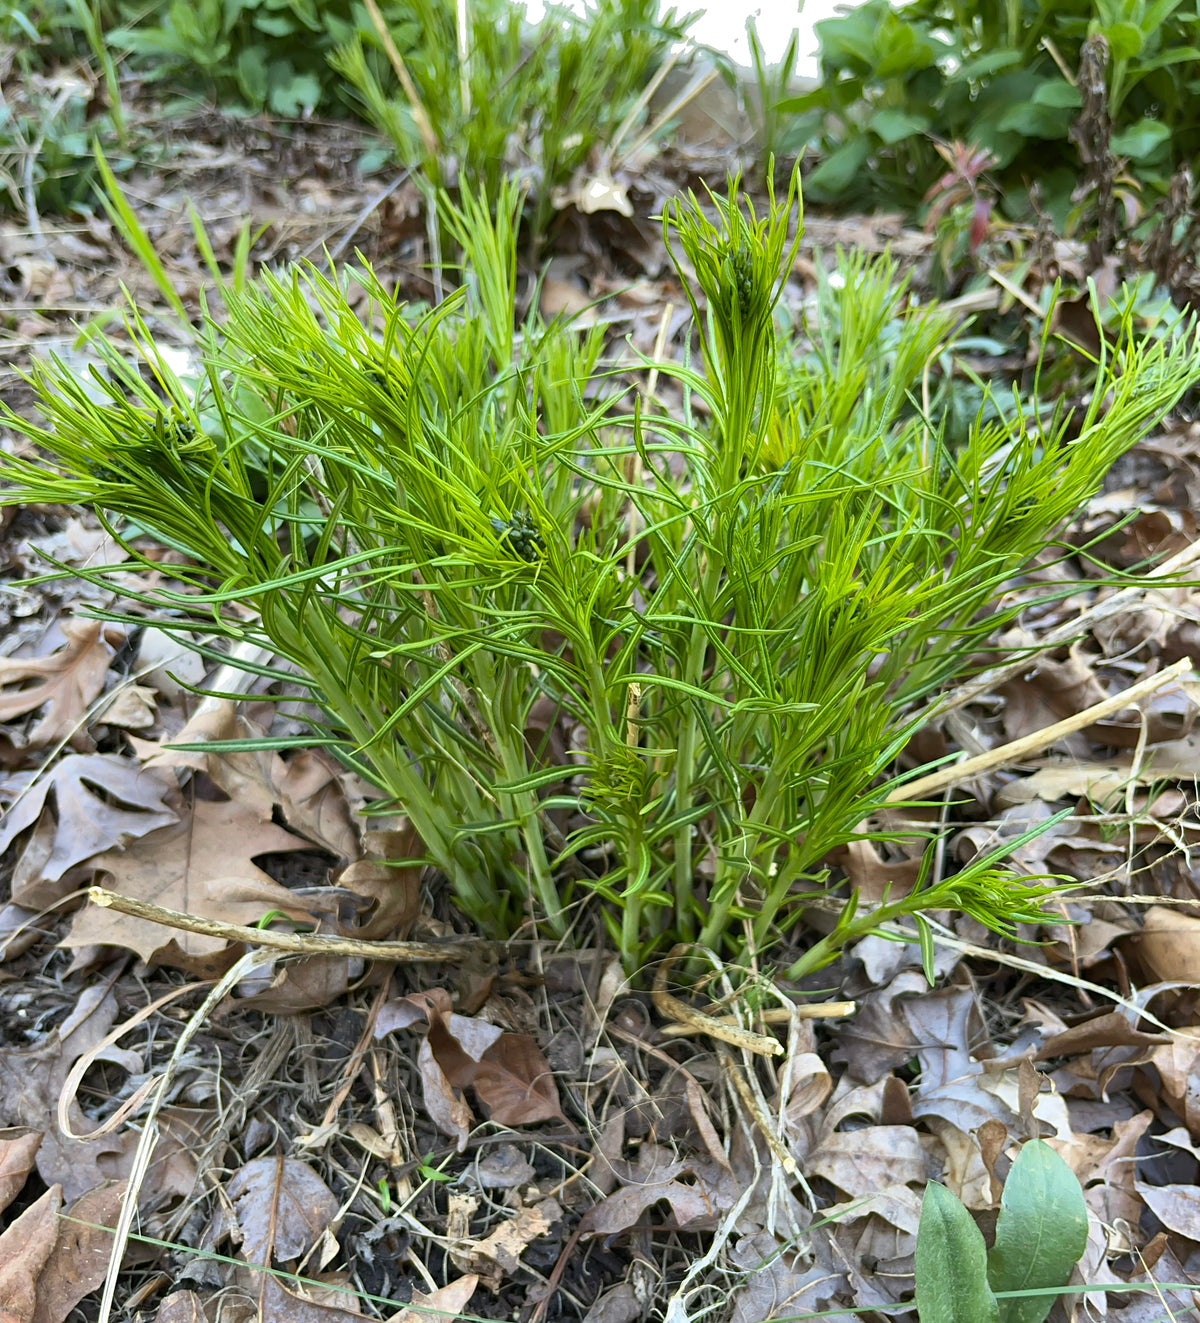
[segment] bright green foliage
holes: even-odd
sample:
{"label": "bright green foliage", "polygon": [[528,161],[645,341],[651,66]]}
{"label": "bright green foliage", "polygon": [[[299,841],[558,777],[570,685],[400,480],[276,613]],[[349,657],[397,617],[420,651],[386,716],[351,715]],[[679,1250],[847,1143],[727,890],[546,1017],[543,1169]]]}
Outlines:
{"label": "bright green foliage", "polygon": [[[946,314],[907,306],[892,263],[845,260],[804,337],[776,306],[790,260],[794,194],[757,214],[733,188],[712,222],[691,196],[671,208],[666,230],[694,299],[704,369],[664,368],[684,389],[682,418],[644,404],[602,365],[603,336],[514,318],[518,190],[505,184],[492,205],[469,193],[442,218],[464,247],[465,287],[424,317],[398,305],[368,269],[330,279],[307,267],[223,288],[227,319],[201,321],[199,381],[180,381],[134,315],[129,331],[156,389],[147,385],[121,345],[97,339],[112,375],[101,402],[60,363],[32,372],[47,429],[9,418],[50,460],[0,459],[7,500],[89,503],[128,533],[145,531],[188,554],[183,591],[153,590],[143,603],[179,633],[259,638],[307,677],[333,749],[381,790],[378,812],[406,811],[470,917],[501,934],[531,911],[551,932],[564,933],[577,901],[595,892],[630,968],[674,940],[769,948],[826,880],[821,864],[889,794],[888,773],[927,696],[956,674],[999,622],[999,592],[1200,373],[1200,350],[1182,333],[1135,343],[1128,312],[1097,374],[1091,403],[1071,416],[1017,395],[953,433],[938,389],[923,416],[912,404],[951,331]],[[1002,933],[1035,918],[1046,888],[1004,875],[993,856],[865,914],[851,897],[837,927],[792,969],[818,969],[852,938],[922,909],[961,908]],[[544,731],[556,715],[582,734],[574,754],[555,753]],[[345,297],[351,280],[368,292],[365,319]]]}
{"label": "bright green foliage", "polygon": [[916,1301],[920,1323],[998,1323],[998,1305],[987,1283],[987,1258],[983,1236],[968,1212],[956,1196],[939,1183],[930,1181],[923,1196],[915,1259]]}
{"label": "bright green foliage", "polygon": [[[360,0],[178,0],[147,7],[138,0],[45,0],[32,7],[5,8],[0,0],[0,39],[16,42],[30,68],[53,57],[89,53],[108,84],[109,117],[122,144],[124,133],[115,61],[118,57],[167,90],[214,98],[226,110],[292,117],[359,112],[389,139],[399,158],[433,184],[463,182],[493,197],[505,176],[532,179],[534,232],[540,236],[553,213],[552,191],[567,184],[597,146],[609,142],[690,22],[671,11],[660,17],[658,0],[593,0],[583,15],[551,5],[537,26],[526,22],[523,4],[497,0],[381,0],[379,10],[418,91],[420,113],[401,92],[379,35]],[[10,137],[16,151],[32,141],[44,143],[42,207],[57,212],[88,199],[92,173],[79,127],[86,104],[81,97],[51,123],[12,122],[12,113],[0,107],[0,153]],[[417,113],[425,114],[437,139],[432,154],[417,127]]]}
{"label": "bright green foliage", "polygon": [[1006,207],[1015,215],[1028,186],[1035,181],[1060,222],[1069,209],[1071,192],[1079,182],[1079,156],[1067,135],[1082,102],[1053,55],[1075,76],[1082,43],[1093,30],[1104,34],[1109,46],[1109,108],[1116,130],[1112,146],[1144,184],[1161,189],[1175,166],[1192,160],[1200,149],[1200,117],[1194,90],[1200,74],[1200,20],[1195,7],[1176,0],[957,0],[869,0],[843,16],[818,22],[822,83],[815,92],[782,101],[777,110],[794,116],[784,138],[793,152],[808,143],[819,146],[824,158],[807,180],[811,198],[851,205],[914,208],[945,168],[932,140],[969,143],[993,153]]}
{"label": "bright green foliage", "polygon": [[[916,1302],[921,1323],[1042,1323],[1087,1245],[1087,1210],[1077,1177],[1059,1155],[1041,1140],[1024,1144],[1005,1181],[994,1246],[986,1253],[982,1235],[962,1203],[943,1186],[931,1181],[924,1194],[916,1248]],[[1044,1286],[1045,1295],[1023,1294]]]}
{"label": "bright green foliage", "polygon": [[433,183],[451,182],[454,162],[468,187],[494,197],[505,174],[532,172],[535,182],[535,233],[541,233],[550,214],[552,190],[567,184],[598,143],[608,143],[674,43],[682,38],[690,22],[671,11],[660,18],[658,0],[592,0],[584,15],[552,6],[535,30],[523,22],[523,9],[504,0],[471,0],[466,60],[461,59],[455,0],[407,0],[408,20],[395,29],[396,39],[437,142],[437,154],[429,155],[411,106],[395,77],[370,58],[378,43],[373,34],[360,33],[337,51],[332,62],[358,93],[367,118],[391,139],[402,162],[421,169]]}
{"label": "bright green foliage", "polygon": [[[1080,1185],[1072,1170],[1048,1144],[1035,1140],[1023,1146],[1005,1182],[994,1244],[988,1258],[988,1280],[993,1292],[1022,1291],[1044,1286],[1052,1288],[1064,1286],[1075,1263],[1083,1256],[1087,1241],[1087,1210]],[[1053,1304],[1054,1294],[1001,1300],[999,1323],[1043,1323]]]}

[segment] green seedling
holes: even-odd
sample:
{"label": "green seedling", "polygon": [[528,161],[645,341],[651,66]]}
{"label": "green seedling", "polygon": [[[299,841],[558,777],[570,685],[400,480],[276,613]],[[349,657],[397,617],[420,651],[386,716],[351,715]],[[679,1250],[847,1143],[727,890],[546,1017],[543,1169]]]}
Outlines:
{"label": "green seedling", "polygon": [[[1087,1211],[1080,1185],[1071,1169],[1048,1144],[1036,1139],[1023,1146],[1005,1182],[994,1244],[989,1252],[977,1225],[959,1199],[939,1183],[930,1182],[923,1199],[916,1248],[916,1300],[920,1323],[1043,1323],[1076,1262],[1083,1256],[1087,1241]],[[1046,1287],[1045,1294],[1029,1293]]]}
{"label": "green seedling", "polygon": [[[602,332],[515,318],[519,190],[508,184],[443,205],[443,221],[463,250],[464,285],[431,310],[404,307],[366,266],[325,275],[308,265],[221,284],[222,319],[203,309],[188,331],[202,365],[198,383],[179,380],[135,306],[123,341],[92,337],[104,366],[86,383],[54,359],[28,373],[45,426],[7,412],[4,421],[38,449],[0,455],[4,502],[80,503],[98,510],[131,559],[79,572],[100,582],[147,561],[135,538],[148,533],[183,556],[135,600],[138,615],[185,638],[250,641],[283,658],[322,714],[311,735],[377,789],[372,814],[406,814],[463,911],[484,931],[503,938],[532,916],[546,933],[565,935],[584,902],[596,906],[631,972],[676,943],[699,943],[734,959],[766,952],[830,895],[826,856],[853,839],[897,788],[892,767],[940,687],[959,676],[1017,606],[997,606],[1014,577],[1053,547],[1058,528],[1095,492],[1113,462],[1157,423],[1200,374],[1200,349],[1182,327],[1141,339],[1128,306],[1115,314],[1087,404],[1072,411],[1032,392],[987,400],[965,418],[928,379],[955,332],[950,313],[911,305],[893,262],[844,257],[807,323],[795,326],[778,307],[800,219],[797,188],[755,210],[736,187],[705,203],[686,195],[664,217],[665,233],[693,306],[700,363],[657,367],[678,385],[684,408],[671,414],[629,390],[628,369],[605,363]],[[1037,918],[1051,886],[1007,873],[995,854],[867,910],[846,894],[835,928],[789,966],[795,977],[827,964],[845,943],[900,918],[958,908],[1005,936]],[[573,748],[557,752],[547,726],[572,730]]]}

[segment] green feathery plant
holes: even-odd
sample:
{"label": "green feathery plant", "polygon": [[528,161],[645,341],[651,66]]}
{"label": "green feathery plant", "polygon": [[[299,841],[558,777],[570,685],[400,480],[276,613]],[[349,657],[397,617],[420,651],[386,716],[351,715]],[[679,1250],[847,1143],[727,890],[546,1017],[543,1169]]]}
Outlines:
{"label": "green feathery plant", "polygon": [[[326,717],[317,737],[381,791],[374,813],[406,812],[466,914],[497,936],[529,917],[561,936],[578,901],[593,892],[630,969],[675,941],[761,952],[797,923],[802,905],[823,894],[826,855],[855,836],[896,785],[888,774],[928,695],[962,670],[997,624],[1000,593],[1097,487],[1106,471],[1200,376],[1200,350],[1189,332],[1137,341],[1127,312],[1116,346],[1103,350],[1090,403],[1071,414],[1019,397],[995,402],[959,435],[948,428],[944,387],[930,394],[928,366],[953,336],[946,313],[908,306],[892,262],[846,258],[802,335],[777,306],[793,252],[796,184],[760,214],[732,187],[712,212],[689,194],[663,220],[700,331],[701,368],[659,366],[683,387],[682,418],[628,391],[628,376],[604,365],[602,334],[514,318],[519,192],[502,183],[494,202],[468,191],[442,218],[464,250],[464,287],[423,316],[399,304],[367,267],[329,278],[306,266],[221,288],[225,319],[203,312],[194,334],[204,369],[195,383],[177,377],[135,307],[125,343],[94,337],[108,370],[85,383],[61,362],[35,365],[29,376],[48,426],[5,418],[44,453],[0,456],[5,501],[92,505],[120,537],[146,532],[186,555],[175,587],[147,587],[138,608],[181,635],[257,640],[297,669]],[[862,915],[851,898],[836,929],[790,969],[794,976],[829,961],[845,941],[923,909],[962,908],[1002,934],[1035,917],[1046,887],[1004,875],[994,857]],[[548,724],[577,733],[567,753],[546,734]],[[365,316],[346,297],[352,282],[367,293]]]}

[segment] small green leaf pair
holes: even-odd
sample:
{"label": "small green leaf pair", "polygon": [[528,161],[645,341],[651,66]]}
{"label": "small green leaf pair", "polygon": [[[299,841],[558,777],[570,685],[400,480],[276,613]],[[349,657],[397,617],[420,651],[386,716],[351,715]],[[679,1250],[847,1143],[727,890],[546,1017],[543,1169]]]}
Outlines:
{"label": "small green leaf pair", "polygon": [[[916,1250],[916,1301],[920,1323],[1043,1323],[1074,1264],[1082,1257],[1087,1241],[1087,1212],[1079,1182],[1067,1164],[1046,1143],[1036,1139],[1023,1146],[1004,1186],[994,1246],[987,1252],[981,1232],[959,1199],[941,1184],[930,1182],[923,1200]],[[1019,1294],[1044,1287],[1046,1294]]]}

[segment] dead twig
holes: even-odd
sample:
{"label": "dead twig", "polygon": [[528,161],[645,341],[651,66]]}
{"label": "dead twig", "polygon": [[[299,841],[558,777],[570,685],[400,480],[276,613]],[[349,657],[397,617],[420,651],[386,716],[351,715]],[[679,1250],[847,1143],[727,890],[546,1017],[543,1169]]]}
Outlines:
{"label": "dead twig", "polygon": [[1121,692],[1070,717],[1015,740],[897,787],[888,794],[888,803],[920,799],[954,784],[1013,763],[1040,752],[1058,740],[1119,712],[1164,687],[1171,681],[1194,669],[1191,658],[1184,658],[1163,671],[1149,677]]}
{"label": "dead twig", "polygon": [[[1154,586],[1143,583],[1122,589],[1048,632],[1037,646],[1039,651],[1067,644],[1085,633],[1096,624],[1123,612]],[[1027,654],[992,668],[947,692],[940,700],[934,702],[929,711],[929,720],[935,720],[951,710],[962,706],[1002,683],[1030,665],[1030,658]],[[1189,545],[1146,574],[1145,580],[1169,581],[1192,569],[1200,559],[1200,540]]]}
{"label": "dead twig", "polygon": [[376,0],[364,0],[367,9],[385,52],[409,102],[415,121],[427,154],[436,165],[438,157],[438,142],[430,120],[415,86],[378,5]]}
{"label": "dead twig", "polygon": [[[815,1004],[796,1004],[792,1006],[766,1009],[756,1012],[756,1019],[763,1024],[788,1024],[793,1018],[804,1019],[827,1019],[846,1018],[855,1014],[857,1010],[857,1004],[854,1000]],[[702,1029],[689,1023],[676,1023],[662,1027],[660,1033],[666,1037],[681,1037],[710,1032],[708,1027]],[[734,1016],[709,1016],[711,1023],[737,1026],[739,1022]]]}
{"label": "dead twig", "polygon": [[782,1055],[786,1049],[777,1039],[754,1033],[729,1021],[729,1017],[715,1018],[697,1011],[666,991],[666,980],[670,969],[679,957],[687,951],[687,945],[678,945],[673,948],[657,971],[651,996],[654,1006],[664,1018],[689,1026],[695,1032],[752,1053],[771,1056]]}
{"label": "dead twig", "polygon": [[453,939],[444,943],[401,941],[373,941],[319,934],[285,933],[200,918],[127,897],[100,887],[88,889],[88,898],[93,904],[164,926],[260,948],[267,948],[304,955],[340,955],[387,961],[459,961],[486,944],[474,939]]}

